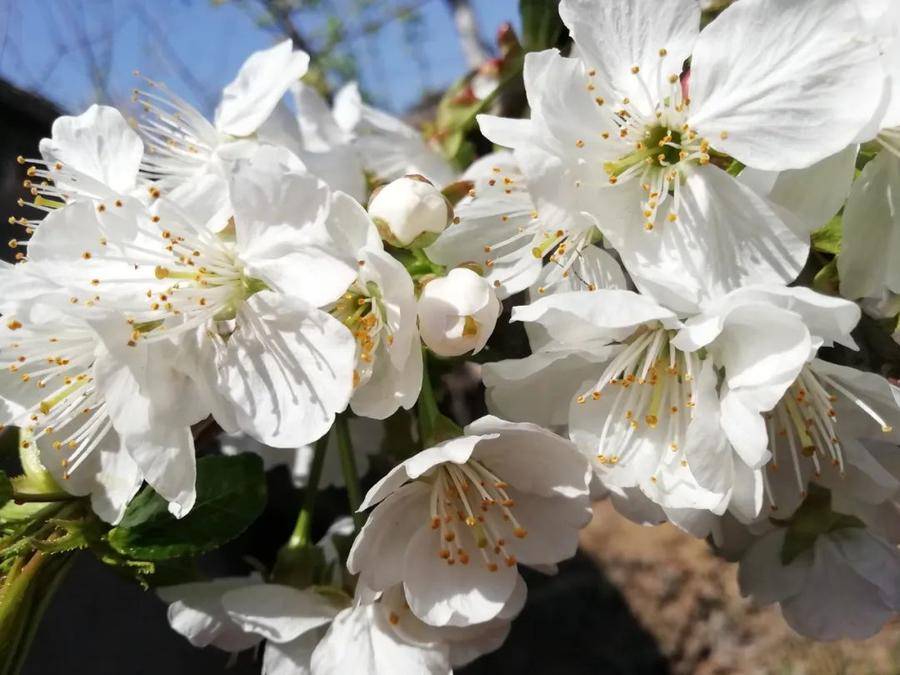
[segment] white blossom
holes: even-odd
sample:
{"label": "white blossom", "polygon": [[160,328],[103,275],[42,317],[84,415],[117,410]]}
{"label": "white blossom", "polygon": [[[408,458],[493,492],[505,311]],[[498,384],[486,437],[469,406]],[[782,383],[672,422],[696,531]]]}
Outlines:
{"label": "white blossom", "polygon": [[228,652],[240,652],[264,641],[262,675],[292,675],[298,672],[326,675],[333,673],[428,673],[434,675],[451,675],[452,669],[500,646],[509,630],[510,621],[521,609],[525,599],[524,582],[517,585],[515,594],[501,616],[485,624],[466,628],[427,626],[410,613],[401,587],[396,586],[383,593],[373,593],[361,587],[354,602],[334,591],[327,596],[312,589],[299,590],[289,586],[264,582],[256,576],[223,578],[160,588],[158,594],[169,604],[168,617],[171,627],[198,647],[214,646]]}
{"label": "white blossom", "polygon": [[260,142],[254,137],[273,112],[286,91],[306,73],[310,58],[305,52],[293,50],[291,40],[286,40],[270,48],[253,53],[243,64],[234,80],[224,88],[212,122],[161,83],[145,78],[146,90],[135,89],[133,99],[143,108],[144,116],[138,127],[146,145],[146,153],[141,166],[142,174],[155,182],[148,187],[151,196],[187,184],[191,190],[202,190],[205,199],[217,201],[226,220],[231,214],[228,190],[228,176],[230,163],[253,152]]}
{"label": "white blossom", "polygon": [[28,432],[21,445],[37,444],[42,462],[64,490],[77,495],[90,495],[93,508],[104,519],[115,524],[122,516],[128,503],[145,480],[168,502],[170,511],[180,518],[192,509],[195,498],[195,457],[190,425],[208,414],[197,403],[196,386],[185,374],[172,369],[174,345],[164,341],[132,349],[125,346],[129,330],[120,317],[98,309],[85,314],[61,308],[46,297],[47,303],[32,303],[4,316],[5,323],[0,330],[0,424],[20,426]]}
{"label": "white blossom", "polygon": [[575,554],[578,532],[591,518],[587,502],[589,466],[570,443],[534,425],[509,423],[487,416],[466,427],[465,436],[455,438],[421,452],[396,467],[368,492],[361,509],[376,506],[357,538],[348,558],[348,570],[359,574],[361,583],[377,591],[402,583],[410,609],[421,621],[436,626],[466,626],[496,618],[509,602],[518,582],[517,564],[551,565]]}
{"label": "white blossom", "polygon": [[862,527],[847,526],[819,534],[811,547],[803,551],[787,564],[784,560],[784,548],[788,531],[783,528],[776,529],[758,539],[742,557],[739,570],[739,580],[742,592],[761,605],[777,602],[785,619],[791,627],[803,635],[822,640],[832,640],[841,638],[864,639],[875,634],[900,611],[900,554],[896,547],[869,533]]}
{"label": "white blossom", "polygon": [[413,280],[403,265],[385,251],[378,229],[363,209],[350,198],[335,198],[331,216],[340,222],[336,228],[346,240],[344,246],[351,251],[357,262],[357,279],[330,309],[331,313],[353,332],[357,345],[357,363],[353,375],[354,391],[350,406],[357,415],[383,420],[400,408],[409,409],[416,403],[422,382],[422,354],[417,326],[416,303]]}
{"label": "white blossom", "polygon": [[[560,13],[576,40],[575,58],[564,58],[552,50],[526,56],[525,80],[532,112],[531,120],[507,120],[481,116],[480,128],[494,143],[513,148],[546,230],[563,232],[557,243],[574,236],[571,249],[580,247],[586,213],[617,249],[638,286],[677,309],[686,309],[745,284],[791,281],[808,256],[807,232],[784,220],[777,208],[722,170],[732,158],[751,168],[773,171],[805,168],[847,147],[870,124],[885,87],[877,48],[856,38],[864,26],[854,4],[832,0],[780,3],[776,11],[769,0],[750,0],[733,4],[698,35],[699,8],[694,0],[673,2],[572,0],[561,4]],[[682,63],[691,56],[690,85],[682,83]]]}
{"label": "white blossom", "polygon": [[[165,198],[156,201],[151,212],[137,211],[118,228],[119,205],[99,204],[90,218],[66,208],[44,220],[29,244],[29,256],[52,262],[52,272],[69,280],[69,288],[87,294],[86,304],[95,301],[118,308],[127,316],[131,343],[175,338],[181,341],[180,364],[201,387],[204,402],[225,431],[243,430],[261,441],[277,447],[297,447],[322,436],[330,426],[335,413],[345,408],[351,394],[355,342],[349,330],[323,309],[343,294],[356,276],[356,265],[330,234],[337,225],[331,219],[332,198],[326,186],[306,172],[293,156],[282,150],[263,146],[250,158],[236,164],[230,187],[236,214],[222,227],[215,201],[202,208],[184,208]],[[127,203],[121,211],[131,212]]]}

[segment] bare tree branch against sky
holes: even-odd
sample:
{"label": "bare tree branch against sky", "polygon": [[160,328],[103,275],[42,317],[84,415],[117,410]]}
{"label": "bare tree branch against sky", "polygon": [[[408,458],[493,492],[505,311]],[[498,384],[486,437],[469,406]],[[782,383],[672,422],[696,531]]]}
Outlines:
{"label": "bare tree branch against sky", "polygon": [[[271,0],[114,0],[30,3],[23,0],[7,0],[0,9],[0,76],[19,86],[39,93],[75,113],[99,98],[125,104],[133,86],[132,70],[137,69],[166,83],[206,112],[211,112],[219,92],[249,53],[270,45],[282,35],[301,40],[319,59],[335,85],[347,79],[357,79],[368,96],[381,107],[400,113],[416,104],[426,91],[442,90],[462,74],[473,64],[458,36],[450,6],[445,0],[324,0],[275,3]],[[470,0],[479,35],[488,38],[504,21],[517,21],[517,0]],[[292,9],[276,22],[265,10],[269,6]]]}

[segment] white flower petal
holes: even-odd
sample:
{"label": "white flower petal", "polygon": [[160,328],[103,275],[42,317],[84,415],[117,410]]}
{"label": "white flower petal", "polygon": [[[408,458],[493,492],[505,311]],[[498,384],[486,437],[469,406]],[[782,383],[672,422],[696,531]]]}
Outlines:
{"label": "white flower petal", "polygon": [[255,52],[244,63],[235,79],[223,90],[222,99],[215,113],[215,126],[220,132],[239,137],[248,136],[254,133],[270,114],[291,84],[296,81],[306,73],[310,57],[303,51],[294,51],[290,40],[286,40],[273,47]]}
{"label": "white flower petal", "polygon": [[[658,95],[661,84],[671,75],[680,75],[684,61],[689,57],[698,33],[700,18],[700,4],[695,0],[670,0],[661,3],[654,0],[616,0],[600,2],[589,0],[564,0],[559,7],[560,17],[569,29],[581,55],[598,71],[597,79],[611,88],[618,100],[629,97],[646,112],[652,112],[656,101],[647,100],[647,94]],[[635,67],[639,69],[638,73],[632,72]]]}
{"label": "white flower petal", "polygon": [[580,350],[540,351],[522,359],[512,359],[485,364],[482,368],[482,379],[486,389],[486,404],[491,412],[505,419],[516,422],[530,422],[546,427],[562,426],[568,422],[569,401],[575,396],[583,381],[592,379],[597,380],[602,373],[602,367],[615,353],[617,347],[600,347],[595,350]]}
{"label": "white flower petal", "polygon": [[359,510],[363,511],[380,502],[393,492],[406,481],[420,477],[437,465],[447,462],[462,464],[466,462],[471,456],[475,447],[483,438],[475,436],[464,436],[454,438],[422,451],[395,467],[372,487],[364,498]]}
{"label": "white flower petal", "polygon": [[157,593],[163,601],[169,603],[168,618],[171,628],[186,638],[196,647],[206,647],[211,645],[230,652],[242,651],[251,647],[260,642],[262,638],[255,634],[245,632],[229,618],[221,602],[223,594],[228,591],[261,584],[258,580],[246,577],[230,577],[201,582],[195,582],[158,588]]}
{"label": "white flower petal", "polygon": [[578,498],[587,496],[590,473],[589,464],[571,442],[534,424],[508,422],[492,416],[484,416],[464,428],[467,435],[480,434],[481,438],[474,450],[473,457],[482,462],[497,476],[502,476],[503,480],[523,492],[536,496]]}
{"label": "white flower petal", "polygon": [[768,449],[769,441],[765,421],[758,408],[753,405],[752,401],[746,401],[741,391],[736,391],[725,388],[721,398],[721,412],[722,426],[729,441],[743,461],[753,468],[759,468],[771,458],[771,454]]}
{"label": "white flower petal", "polygon": [[352,374],[355,361],[355,340],[347,328],[331,316],[285,296],[264,291],[251,296],[240,309],[237,328],[227,343],[224,369],[220,374],[219,385],[233,403],[238,424],[243,430],[262,442],[275,447],[296,447],[316,440],[330,428],[336,414],[346,407],[352,391]]}
{"label": "white flower petal", "polygon": [[741,559],[738,574],[738,580],[742,594],[751,597],[756,604],[765,605],[785,600],[794,596],[802,590],[805,578],[812,564],[812,557],[809,552],[803,553],[789,565],[781,565],[781,553],[787,531],[783,527],[765,535],[754,544]]}
{"label": "white flower petal", "polygon": [[[60,463],[60,452],[42,437],[37,443],[42,463],[65,491],[75,495],[90,495],[92,509],[104,521],[114,525],[120,521],[129,503],[143,484],[143,473],[122,445],[120,437],[114,431],[110,431],[72,473]],[[67,429],[61,428],[60,435],[67,433]]]}
{"label": "white flower petal", "polygon": [[371,675],[450,675],[451,671],[449,666],[446,646],[441,644],[421,645],[408,643],[399,637],[378,605],[360,605],[345,610],[339,614],[329,628],[328,632],[316,648],[312,657],[312,670],[318,675],[344,675],[348,673],[365,673]]}
{"label": "white flower petal", "polygon": [[801,169],[836,153],[855,141],[860,132],[869,124],[884,94],[884,76],[875,45],[859,37],[865,31],[855,3],[838,0],[756,0],[734,3],[702,32],[693,52],[691,74],[692,109],[689,124],[710,140],[713,146],[751,167],[767,170]]}
{"label": "white flower petal", "polygon": [[[728,505],[730,513],[742,522],[750,522],[759,515],[763,507],[764,485],[762,474],[765,469],[752,469],[736,458],[732,465],[733,477],[733,489],[730,501]],[[794,488],[791,495],[799,495]]]}
{"label": "white flower petal", "polygon": [[[884,550],[871,545],[876,540],[867,533],[842,531],[819,537],[815,542],[812,568],[808,574],[804,589],[798,594],[782,602],[782,612],[787,623],[800,633],[821,640],[831,640],[841,638],[864,639],[877,633],[886,622],[896,615],[898,605],[889,606],[882,595],[880,589],[848,564],[836,542],[845,538],[850,546],[864,546],[867,553],[881,553],[880,558],[885,561]],[[885,572],[895,580],[900,572],[900,559],[895,552],[886,562],[889,566]],[[823,594],[821,588],[828,588],[830,592]]]}
{"label": "white flower petal", "polygon": [[518,574],[515,566],[499,565],[495,571],[491,572],[474,550],[469,563],[449,565],[438,554],[434,531],[424,526],[410,539],[406,552],[403,569],[403,579],[407,600],[413,613],[424,622],[437,626],[451,625],[462,626],[487,621],[495,617],[503,610],[515,587]]}
{"label": "white flower petal", "polygon": [[408,410],[415,404],[421,390],[423,361],[420,344],[416,342],[409,342],[407,360],[398,368],[391,361],[387,352],[383,350],[376,354],[373,373],[369,380],[355,391],[350,403],[351,408],[357,415],[374,419],[386,419],[401,407]]}
{"label": "white flower petal", "polygon": [[[51,138],[41,140],[40,149],[43,157],[50,162],[62,162],[63,169],[54,173],[57,185],[64,189],[71,189],[77,193],[85,189],[98,192],[95,196],[102,198],[114,194],[125,194],[134,189],[143,152],[143,144],[138,135],[116,108],[94,104],[79,116],[60,116],[53,123]],[[88,185],[82,186],[65,178],[73,170],[82,178],[94,179]]]}
{"label": "white flower petal", "polygon": [[785,218],[792,217],[796,219],[795,231],[811,232],[825,225],[842,207],[850,192],[855,175],[855,162],[859,147],[854,144],[804,169],[797,169],[778,172],[761,170],[748,167],[743,169],[738,176],[738,181],[748,186],[770,202],[786,211]]}
{"label": "white flower petal", "polygon": [[371,513],[354,541],[347,560],[347,569],[354,574],[359,573],[362,581],[371,589],[383,590],[402,581],[402,569],[407,543],[420,528],[431,529],[428,520],[428,503],[430,488],[421,482],[412,482],[397,489]]}
{"label": "white flower petal", "polygon": [[515,148],[528,144],[533,139],[533,126],[531,120],[500,117],[480,113],[477,117],[479,129],[484,136],[498,146],[509,148]]}
{"label": "white flower petal", "polygon": [[227,591],[222,596],[222,605],[230,618],[245,631],[259,634],[268,640],[280,643],[288,642],[311,630],[329,623],[338,612],[337,608],[321,595],[310,589],[300,590],[287,586],[275,584],[258,584]]}
{"label": "white flower petal", "polygon": [[625,290],[613,289],[602,289],[595,291],[578,291],[557,293],[540,299],[528,305],[514,307],[511,320],[539,323],[555,341],[574,346],[589,340],[621,340],[627,338],[637,326],[656,321],[673,328],[678,325],[677,316],[671,311],[655,303],[650,297]]}
{"label": "white flower petal", "polygon": [[[178,518],[187,514],[193,506],[196,497],[195,484],[196,472],[194,442],[189,424],[197,421],[192,406],[183,407],[189,418],[182,417],[177,408],[177,401],[190,400],[192,388],[183,376],[176,374],[166,377],[166,368],[137,370],[125,363],[111,358],[100,358],[95,362],[94,369],[98,390],[104,392],[107,410],[127,452],[139,467],[144,478],[158,494],[169,502],[169,510]],[[152,350],[157,357],[162,356],[160,351]]]}
{"label": "white flower petal", "polygon": [[556,497],[542,497],[515,489],[508,490],[515,503],[512,512],[528,533],[524,538],[511,538],[507,540],[507,548],[516,558],[519,563],[527,565],[546,565],[561,562],[574,556],[578,547],[578,532],[590,522],[592,514],[588,501]]}
{"label": "white flower petal", "polygon": [[[680,188],[680,204],[675,222],[671,222],[661,208],[654,229],[648,232],[644,228],[640,207],[639,185],[622,196],[623,220],[608,219],[600,226],[622,256],[623,262],[640,289],[675,310],[694,311],[696,306],[743,286],[763,283],[784,284],[793,280],[803,267],[809,252],[808,237],[792,231],[770,205],[753,191],[717,167],[709,165],[690,170]],[[618,187],[609,193],[622,191]]]}
{"label": "white flower petal", "polygon": [[325,633],[327,629],[323,627],[308,631],[291,641],[283,643],[268,641],[264,649],[261,675],[311,675],[311,659],[313,652]]}
{"label": "white flower petal", "polygon": [[263,147],[248,160],[239,163],[231,181],[231,194],[236,207],[235,216],[237,245],[249,276],[258,276],[276,290],[294,295],[318,307],[337,299],[356,277],[356,266],[350,258],[352,253],[338,249],[328,230],[327,220],[331,199],[327,186],[302,168],[294,156],[285,150]]}
{"label": "white flower petal", "polygon": [[867,164],[853,186],[843,214],[843,236],[837,264],[841,282],[840,287],[841,294],[848,298],[875,296],[884,288],[896,293],[900,292],[900,266],[894,264],[900,254],[900,189],[900,158],[887,151],[883,151]]}

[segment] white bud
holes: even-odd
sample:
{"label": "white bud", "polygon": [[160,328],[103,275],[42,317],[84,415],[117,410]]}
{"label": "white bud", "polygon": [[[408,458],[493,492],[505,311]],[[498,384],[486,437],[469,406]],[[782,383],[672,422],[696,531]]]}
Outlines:
{"label": "white bud", "polygon": [[501,309],[501,304],[489,282],[469,268],[455,268],[445,277],[434,279],[425,285],[418,302],[418,317],[421,337],[427,347],[440,356],[456,356],[469,352],[478,352],[483,348],[494,328]]}
{"label": "white bud", "polygon": [[383,238],[393,245],[407,246],[426,233],[430,233],[432,238],[443,231],[447,226],[451,216],[450,206],[440,190],[421,176],[404,176],[384,186],[373,195],[368,207],[369,214],[378,226]]}

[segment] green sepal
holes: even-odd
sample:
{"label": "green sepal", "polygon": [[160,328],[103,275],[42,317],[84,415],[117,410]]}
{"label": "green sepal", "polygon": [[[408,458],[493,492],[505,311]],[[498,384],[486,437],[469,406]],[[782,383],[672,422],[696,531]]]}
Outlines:
{"label": "green sepal", "polygon": [[837,259],[834,258],[818,271],[813,279],[812,285],[815,290],[827,294],[833,295],[838,293],[839,285],[839,276],[837,266]]}
{"label": "green sepal", "polygon": [[882,149],[881,144],[876,140],[874,140],[869,142],[862,144],[856,159],[856,168],[857,172],[861,172],[869,162],[875,158]]}
{"label": "green sepal", "polygon": [[788,526],[780,555],[781,564],[785,566],[789,565],[805,552],[811,550],[819,536],[847,528],[865,528],[864,522],[854,516],[831,511],[831,492],[816,485],[810,484],[809,493],[789,521],[773,521],[777,524]]}
{"label": "green sepal", "polygon": [[150,561],[195,556],[217,548],[240,535],[262,513],[266,500],[266,486],[261,458],[253,454],[242,454],[235,456],[213,456],[201,458],[197,463],[196,502],[191,512],[179,520],[169,513],[167,502],[148,486],[132,501],[119,525],[110,531],[108,540],[113,549],[127,557]]}
{"label": "green sepal", "polygon": [[70,519],[62,518],[51,518],[47,522],[55,526],[57,537],[51,540],[42,540],[32,539],[31,543],[35,549],[52,554],[83,549],[93,545],[100,541],[108,529],[106,525],[90,514],[87,518]]}
{"label": "green sepal", "polygon": [[730,175],[736,177],[742,172],[746,165],[733,158],[726,168],[726,172]]}
{"label": "green sepal", "polygon": [[41,462],[38,448],[31,435],[25,428],[19,428],[19,457],[24,474],[12,479],[16,491],[30,494],[53,493],[62,492],[50,473]]}
{"label": "green sepal", "polygon": [[827,224],[812,233],[811,237],[813,248],[818,251],[833,255],[839,254],[841,249],[842,233],[842,215],[838,214],[833,217]]}
{"label": "green sepal", "polygon": [[279,550],[273,570],[272,577],[272,582],[303,589],[322,582],[326,581],[328,568],[322,549],[312,544],[308,544],[294,547],[286,546]]}

